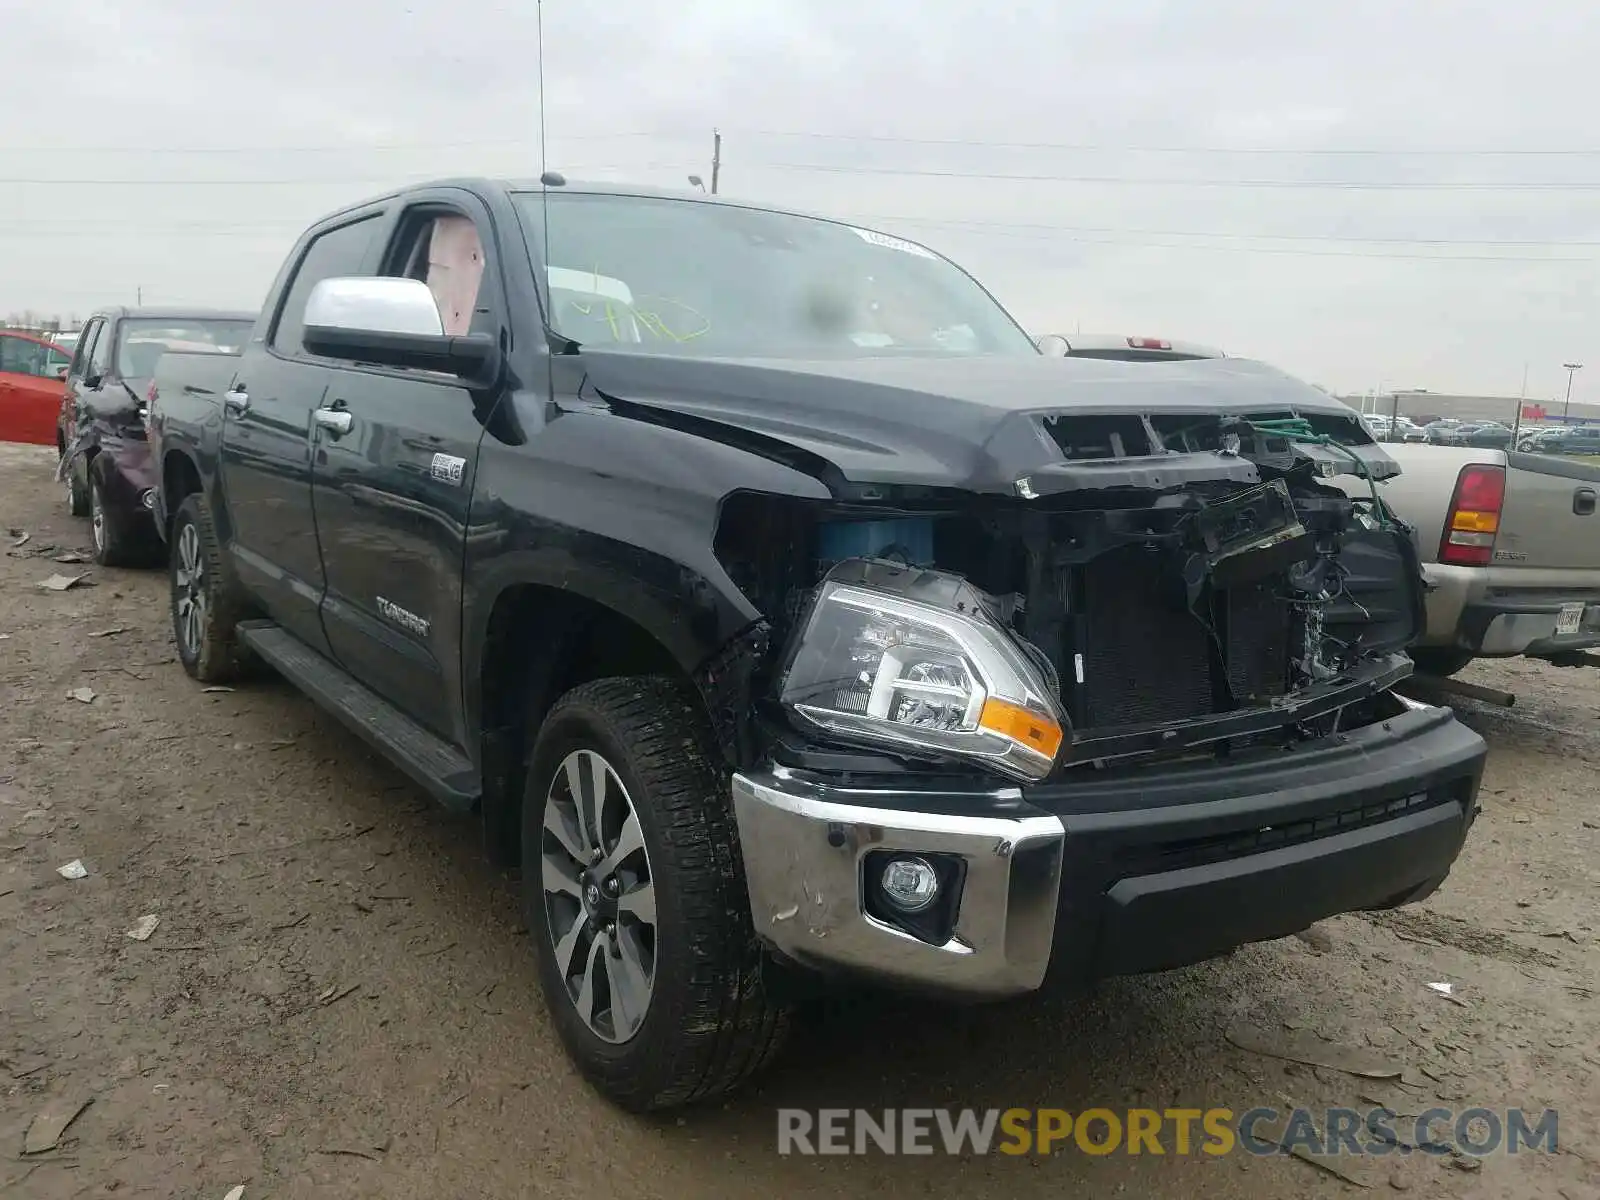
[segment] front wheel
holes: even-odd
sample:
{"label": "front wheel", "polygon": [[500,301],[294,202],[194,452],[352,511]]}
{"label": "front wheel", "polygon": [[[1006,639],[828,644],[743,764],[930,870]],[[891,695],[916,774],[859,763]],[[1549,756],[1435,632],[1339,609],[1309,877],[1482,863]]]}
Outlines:
{"label": "front wheel", "polygon": [[726,774],[716,760],[704,718],[680,686],[661,677],[603,679],[577,687],[559,700],[543,722],[534,745],[522,809],[524,903],[546,1001],[561,1040],[586,1079],[626,1110],[646,1111],[679,1106],[725,1093],[773,1058],[787,1032],[788,1012],[768,996],[761,979],[762,953],[752,928]]}
{"label": "front wheel", "polygon": [[79,465],[83,461],[79,458],[68,464],[63,472],[64,485],[69,513],[74,517],[86,517],[91,515],[91,500],[89,488],[85,480],[80,476]]}
{"label": "front wheel", "polygon": [[102,454],[94,459],[89,470],[90,515],[94,562],[103,566],[129,566],[153,563],[153,532],[148,533],[141,526],[138,515],[117,504],[111,485],[111,476],[114,469],[109,458]]}

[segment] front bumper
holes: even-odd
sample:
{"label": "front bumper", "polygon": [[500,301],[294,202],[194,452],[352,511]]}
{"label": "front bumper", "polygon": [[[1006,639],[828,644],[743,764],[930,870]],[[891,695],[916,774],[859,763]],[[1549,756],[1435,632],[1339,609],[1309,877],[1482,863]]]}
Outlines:
{"label": "front bumper", "polygon": [[[958,997],[992,999],[1029,992],[1047,983],[1168,969],[1211,958],[1246,943],[1286,936],[1332,914],[1408,903],[1436,889],[1458,855],[1476,811],[1476,796],[1486,751],[1483,741],[1442,708],[1418,707],[1378,725],[1222,765],[1212,761],[1100,772],[1069,782],[1028,788],[936,792],[839,786],[818,776],[776,767],[734,775],[733,798],[756,931],[778,958],[803,967]],[[959,859],[963,870],[949,935],[933,943],[871,913],[869,857],[889,851]]]}
{"label": "front bumper", "polygon": [[[1536,589],[1489,586],[1482,569],[1431,563],[1424,567],[1428,583],[1426,633],[1419,645],[1466,649],[1478,657],[1548,656],[1600,647],[1600,595],[1591,590]],[[1575,628],[1563,628],[1563,613],[1571,614],[1575,605],[1583,606]]]}

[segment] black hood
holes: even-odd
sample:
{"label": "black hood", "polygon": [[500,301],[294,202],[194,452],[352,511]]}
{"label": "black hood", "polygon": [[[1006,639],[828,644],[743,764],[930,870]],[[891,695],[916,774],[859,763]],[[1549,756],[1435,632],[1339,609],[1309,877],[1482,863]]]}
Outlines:
{"label": "black hood", "polygon": [[[1255,465],[1228,454],[1173,454],[1067,463],[1045,424],[1047,417],[1090,415],[1298,416],[1336,420],[1360,429],[1355,412],[1330,396],[1265,364],[1238,359],[1153,363],[1038,357],[893,357],[808,361],[692,358],[584,348],[588,387],[624,410],[689,417],[712,437],[718,425],[801,451],[829,463],[850,483],[947,487],[1017,495],[1019,480],[1029,479],[1040,494],[1083,487],[1166,487],[1201,478],[1253,481]],[[1399,468],[1374,443],[1355,447],[1375,478],[1396,474]],[[1302,448],[1334,471],[1354,468],[1347,454]]]}

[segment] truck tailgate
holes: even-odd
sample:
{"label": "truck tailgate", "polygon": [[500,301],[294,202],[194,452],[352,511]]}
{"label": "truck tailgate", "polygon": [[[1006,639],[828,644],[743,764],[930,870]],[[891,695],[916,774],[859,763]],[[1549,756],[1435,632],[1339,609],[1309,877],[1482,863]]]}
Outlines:
{"label": "truck tailgate", "polygon": [[[1600,467],[1552,456],[1467,447],[1397,444],[1384,447],[1402,467],[1402,474],[1379,485],[1379,493],[1399,517],[1415,527],[1419,554],[1425,563],[1436,562],[1445,521],[1460,471],[1468,465],[1504,466],[1507,473],[1505,495],[1493,555],[1494,565],[1534,572],[1600,572],[1600,516],[1593,507],[1600,488]],[[1370,485],[1344,476],[1338,482],[1351,495],[1364,495]]]}
{"label": "truck tailgate", "polygon": [[1514,452],[1503,455],[1507,462],[1506,497],[1494,553],[1494,561],[1533,569],[1580,570],[1600,571],[1600,514],[1596,514],[1596,498],[1600,491],[1600,467],[1547,455]]}

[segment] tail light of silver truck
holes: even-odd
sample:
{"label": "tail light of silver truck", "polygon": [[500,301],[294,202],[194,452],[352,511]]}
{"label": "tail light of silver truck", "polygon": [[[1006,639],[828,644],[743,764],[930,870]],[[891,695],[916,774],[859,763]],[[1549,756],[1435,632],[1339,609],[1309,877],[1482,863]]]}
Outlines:
{"label": "tail light of silver truck", "polygon": [[1469,464],[1460,470],[1447,515],[1438,555],[1438,562],[1451,565],[1482,566],[1490,564],[1504,504],[1506,482],[1505,467],[1497,465]]}

